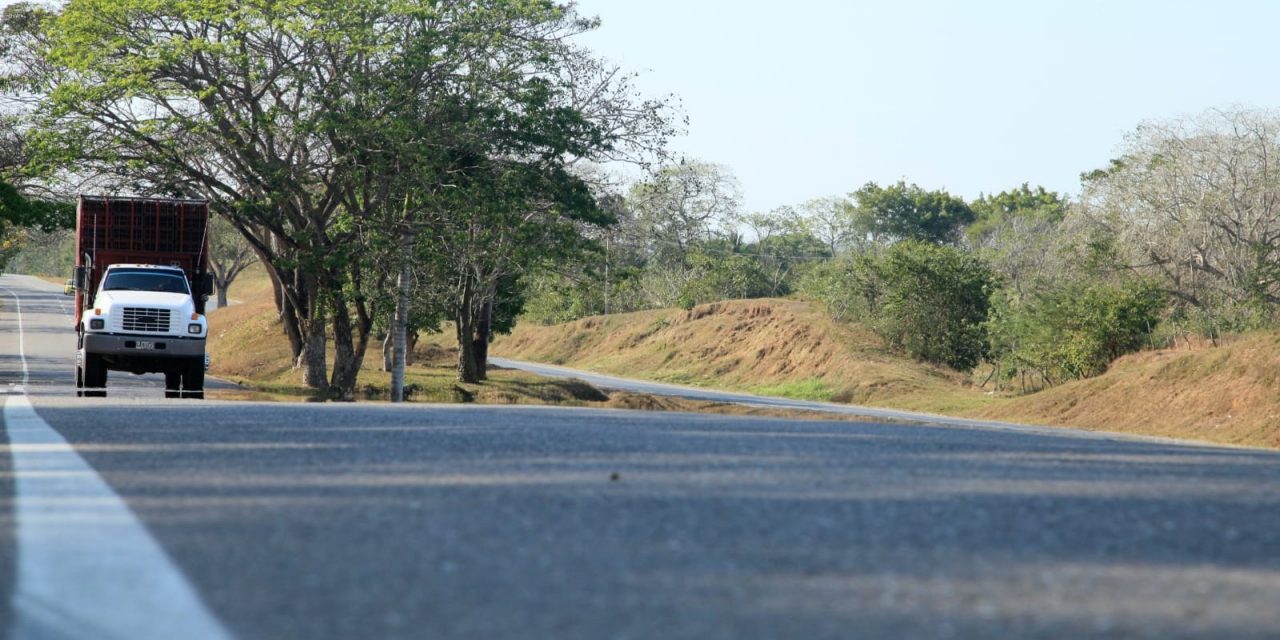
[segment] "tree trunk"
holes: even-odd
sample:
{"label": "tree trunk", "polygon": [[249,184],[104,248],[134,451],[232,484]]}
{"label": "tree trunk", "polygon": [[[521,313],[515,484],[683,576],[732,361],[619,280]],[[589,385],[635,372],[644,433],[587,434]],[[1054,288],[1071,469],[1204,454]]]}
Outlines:
{"label": "tree trunk", "polygon": [[407,258],[411,245],[406,241],[404,262],[401,266],[397,284],[397,292],[396,307],[391,330],[393,338],[391,388],[391,402],[402,402],[404,398],[404,376],[405,372],[407,345],[406,337],[410,299],[411,264]]}
{"label": "tree trunk", "polygon": [[[354,400],[358,377],[367,349],[372,328],[372,320],[366,303],[358,299],[350,304],[344,294],[339,292],[333,295],[332,323],[335,354],[332,376],[330,384],[331,391],[336,393],[341,400],[348,401]],[[359,273],[352,273],[354,286],[358,289],[360,285]],[[357,315],[353,324],[352,311]]]}
{"label": "tree trunk", "polygon": [[303,351],[303,335],[300,329],[297,314],[289,298],[285,295],[282,274],[275,269],[270,261],[260,256],[271,281],[273,296],[285,334],[290,344],[291,354],[298,366],[302,365],[300,357]]}
{"label": "tree trunk", "polygon": [[[303,380],[306,385],[315,389],[324,389],[328,387],[327,346],[327,337],[323,302],[319,294],[319,284],[317,276],[300,273],[296,270],[292,270],[295,279],[292,288],[285,284],[301,306],[286,304],[286,309],[291,312],[290,316],[282,317],[287,327],[290,321],[296,322],[302,338],[301,350],[296,359],[296,366],[303,368]],[[284,296],[285,300],[289,301],[289,296]]]}
{"label": "tree trunk", "polygon": [[392,331],[388,331],[382,340],[382,371],[391,373],[393,365],[392,357],[393,341]]}
{"label": "tree trunk", "polygon": [[418,341],[420,337],[420,333],[416,330],[412,330],[406,332],[406,341],[405,362],[406,366],[414,365],[414,354]]}
{"label": "tree trunk", "polygon": [[303,337],[301,350],[294,365],[303,369],[303,383],[309,387],[316,389],[321,389],[327,387],[327,358],[326,351],[327,341],[326,328],[323,319],[314,317],[307,320],[301,328]]}
{"label": "tree trunk", "polygon": [[219,309],[223,309],[229,306],[227,287],[229,283],[221,282],[217,282],[217,305]]}
{"label": "tree trunk", "polygon": [[487,379],[487,352],[490,339],[493,303],[493,295],[487,296],[481,306],[479,316],[477,320],[473,348],[477,377],[480,381]]}
{"label": "tree trunk", "polygon": [[457,336],[459,348],[457,372],[459,382],[477,384],[479,380],[474,354],[474,343],[472,339],[473,328],[470,320],[457,319]]}
{"label": "tree trunk", "polygon": [[478,383],[479,379],[474,354],[474,329],[475,319],[473,283],[468,281],[463,284],[463,291],[455,312],[455,325],[458,348],[458,360],[457,373],[459,382],[470,383]]}

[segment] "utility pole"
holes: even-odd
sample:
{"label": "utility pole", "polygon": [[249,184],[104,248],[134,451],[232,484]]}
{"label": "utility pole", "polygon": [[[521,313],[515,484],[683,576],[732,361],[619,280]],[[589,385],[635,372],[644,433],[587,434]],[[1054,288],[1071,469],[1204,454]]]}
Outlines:
{"label": "utility pole", "polygon": [[406,339],[412,269],[409,254],[412,249],[412,240],[407,235],[402,241],[401,267],[397,284],[396,306],[392,324],[393,350],[390,401],[401,403],[404,399],[404,383],[407,343]]}
{"label": "utility pole", "polygon": [[609,315],[609,288],[610,284],[609,280],[610,258],[610,248],[611,234],[606,234],[606,256],[604,274],[604,315]]}

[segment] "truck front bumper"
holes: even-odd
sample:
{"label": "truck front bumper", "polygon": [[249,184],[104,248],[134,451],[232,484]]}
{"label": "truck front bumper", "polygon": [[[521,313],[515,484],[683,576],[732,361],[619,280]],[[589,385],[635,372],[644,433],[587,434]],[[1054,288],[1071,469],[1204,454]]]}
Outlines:
{"label": "truck front bumper", "polygon": [[204,356],[206,339],[202,338],[191,338],[168,336],[113,334],[100,334],[84,332],[84,352],[105,355],[169,358]]}

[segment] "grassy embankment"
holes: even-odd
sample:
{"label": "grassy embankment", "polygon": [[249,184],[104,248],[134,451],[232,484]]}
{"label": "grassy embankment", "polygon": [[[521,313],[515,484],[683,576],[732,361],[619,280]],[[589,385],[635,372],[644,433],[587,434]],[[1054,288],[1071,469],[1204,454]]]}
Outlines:
{"label": "grassy embankment", "polygon": [[[406,384],[412,402],[471,402],[485,404],[527,404],[705,412],[768,416],[795,416],[829,419],[844,419],[829,414],[775,410],[636,394],[603,391],[581,381],[547,378],[513,370],[492,369],[485,384],[459,384],[455,378],[456,351],[446,334],[422,336],[415,351],[415,364],[406,369]],[[230,290],[233,305],[210,313],[211,375],[243,385],[245,390],[210,392],[213,398],[295,401],[313,400],[315,392],[303,386],[300,372],[292,368],[288,344],[277,321],[268,277],[259,266],[246,271]],[[381,370],[380,344],[371,345],[358,380],[361,400],[385,400],[389,395],[389,374]]]}
{"label": "grassy embankment", "polygon": [[880,341],[860,327],[836,324],[805,302],[786,300],[754,300],[703,305],[690,311],[663,310],[585,319],[551,327],[522,326],[511,336],[498,339],[494,354],[655,380],[962,416],[1182,438],[1252,446],[1280,447],[1280,336],[1266,333],[1240,337],[1222,345],[1144,352],[1117,360],[1106,374],[1024,396],[999,398],[975,388],[966,376],[906,360],[886,351]]}
{"label": "grassy embankment", "polygon": [[[1215,347],[1207,345],[1139,353],[1118,360],[1105,375],[1020,397],[997,397],[974,387],[967,376],[906,360],[887,351],[875,336],[856,326],[834,323],[807,303],[789,300],[752,300],[703,305],[690,311],[662,310],[589,318],[553,327],[523,326],[494,344],[494,354],[659,381],[963,416],[1182,438],[1252,446],[1280,447],[1280,335],[1260,334],[1239,337]],[[606,394],[590,385],[498,369],[484,385],[463,385],[454,381],[454,351],[446,335],[423,336],[406,376],[416,402],[517,403],[701,411],[771,415],[831,416],[762,410],[633,394]],[[210,314],[213,375],[244,384],[254,391],[220,393],[216,396],[304,400],[312,396],[290,365],[287,345],[275,320],[268,279],[255,268],[232,287],[232,298],[243,302]],[[386,398],[390,376],[380,370],[380,353],[377,344],[371,346],[359,384],[364,399]]]}

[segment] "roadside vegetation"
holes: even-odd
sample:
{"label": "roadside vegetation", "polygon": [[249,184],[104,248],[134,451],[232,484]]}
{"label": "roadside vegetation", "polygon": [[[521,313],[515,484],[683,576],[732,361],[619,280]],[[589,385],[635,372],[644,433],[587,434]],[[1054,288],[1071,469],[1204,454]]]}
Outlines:
{"label": "roadside vegetation", "polygon": [[[1240,108],[1142,125],[1124,139],[1116,158],[1083,168],[1079,195],[1058,194],[1011,176],[1009,189],[968,199],[925,185],[850,182],[847,191],[765,211],[744,211],[738,181],[725,166],[671,154],[666,143],[686,126],[674,96],[642,96],[631,75],[574,42],[599,24],[569,4],[501,0],[420,3],[377,0],[228,3],[121,1],[7,5],[0,21],[0,263],[53,277],[66,275],[74,258],[66,253],[74,194],[84,189],[208,199],[218,219],[210,244],[221,297],[246,300],[240,319],[224,329],[245,352],[219,354],[229,373],[330,399],[388,396],[538,398],[503,386],[513,373],[489,375],[488,352],[497,335],[518,331],[496,347],[528,357],[670,380],[804,397],[991,415],[1039,405],[1026,419],[1089,421],[1031,399],[1096,396],[1097,384],[1150,353],[1263,344],[1280,329],[1280,113]],[[634,180],[613,178],[608,166],[621,161],[638,171]],[[548,382],[547,399],[587,402]],[[257,261],[257,284],[238,284]]]}
{"label": "roadside vegetation", "polygon": [[[602,390],[582,381],[548,378],[518,371],[493,368],[484,383],[461,383],[456,376],[456,351],[448,333],[424,334],[417,340],[406,369],[406,401],[432,403],[525,404],[691,412],[835,420],[850,420],[856,418],[828,413],[774,409]],[[271,297],[271,280],[260,265],[250,265],[244,273],[236,302],[211,313],[209,350],[212,361],[211,375],[240,385],[239,389],[211,389],[206,393],[213,399],[293,402],[327,400],[327,395],[304,384],[301,374],[293,365],[287,344],[279,339],[280,325]],[[390,397],[389,377],[379,357],[369,354],[359,378],[357,401],[387,401]]]}

